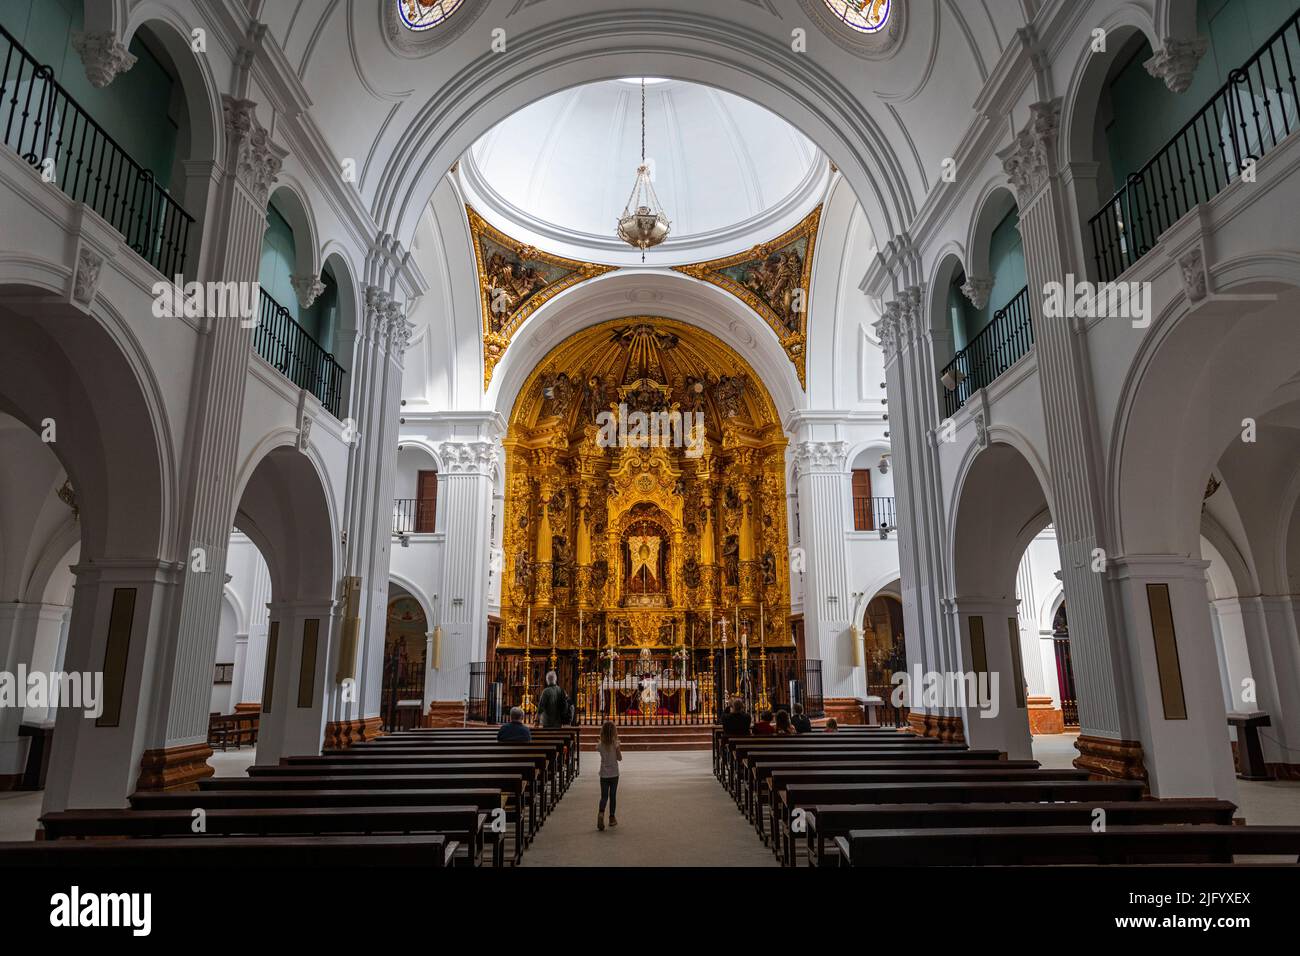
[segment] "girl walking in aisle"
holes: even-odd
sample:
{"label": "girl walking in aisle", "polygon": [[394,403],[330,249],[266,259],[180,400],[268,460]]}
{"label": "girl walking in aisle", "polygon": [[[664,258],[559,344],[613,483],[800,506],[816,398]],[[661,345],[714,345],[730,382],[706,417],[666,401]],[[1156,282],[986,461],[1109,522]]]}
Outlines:
{"label": "girl walking in aisle", "polygon": [[619,779],[619,762],[622,758],[616,727],[612,721],[606,720],[602,726],[599,739],[598,750],[600,757],[600,799],[597,823],[598,830],[603,831],[605,827],[604,812],[608,801],[610,814],[609,823],[611,828],[617,826],[616,812],[617,790]]}

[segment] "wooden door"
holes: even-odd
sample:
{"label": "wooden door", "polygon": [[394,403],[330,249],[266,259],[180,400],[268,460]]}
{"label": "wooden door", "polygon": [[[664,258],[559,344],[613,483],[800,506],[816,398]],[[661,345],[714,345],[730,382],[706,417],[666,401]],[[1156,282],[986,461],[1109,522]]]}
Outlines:
{"label": "wooden door", "polygon": [[415,533],[434,533],[436,522],[436,509],[438,474],[436,470],[420,470],[417,476],[417,494],[415,524]]}
{"label": "wooden door", "polygon": [[875,530],[874,517],[872,507],[871,474],[869,469],[852,469],[852,489],[854,520],[854,528],[858,531],[866,531]]}

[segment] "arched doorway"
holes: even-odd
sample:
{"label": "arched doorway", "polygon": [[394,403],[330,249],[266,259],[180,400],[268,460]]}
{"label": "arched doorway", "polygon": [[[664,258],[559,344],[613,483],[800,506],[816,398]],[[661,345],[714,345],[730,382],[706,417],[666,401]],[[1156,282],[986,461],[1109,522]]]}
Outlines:
{"label": "arched doorway", "polygon": [[878,594],[867,604],[862,621],[864,662],[867,678],[867,693],[869,698],[878,698],[885,703],[880,705],[880,723],[900,727],[907,719],[907,708],[895,706],[893,702],[895,686],[893,679],[895,674],[906,671],[907,666],[902,603],[894,594]]}
{"label": "arched doorway", "polygon": [[420,724],[425,693],[429,631],[427,617],[418,600],[403,588],[390,582],[386,621],[383,678],[381,700],[381,715],[385,732],[415,727]]}
{"label": "arched doorway", "polygon": [[[633,316],[590,325],[553,349],[533,370],[516,396],[506,439],[506,486],[500,635],[486,686],[501,684],[505,706],[531,704],[552,666],[578,705],[579,719],[595,722],[612,714],[625,721],[688,722],[711,720],[722,692],[743,689],[757,705],[788,706],[792,680],[798,696],[809,684],[791,640],[783,430],[768,391],[746,362],[719,339],[687,323],[662,317]],[[648,679],[654,693],[642,695]]]}
{"label": "arched doorway", "polygon": [[1068,622],[1066,604],[1063,600],[1053,616],[1051,630],[1063,727],[1066,731],[1079,729],[1078,697],[1075,683],[1073,662],[1070,648]]}

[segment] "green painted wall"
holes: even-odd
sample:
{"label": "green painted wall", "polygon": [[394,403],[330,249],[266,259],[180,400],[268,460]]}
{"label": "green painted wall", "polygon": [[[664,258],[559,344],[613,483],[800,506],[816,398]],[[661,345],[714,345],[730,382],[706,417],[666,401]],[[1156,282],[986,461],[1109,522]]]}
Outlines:
{"label": "green painted wall", "polygon": [[157,181],[166,189],[170,184],[177,151],[178,129],[185,118],[177,113],[184,108],[175,79],[167,68],[146,48],[137,35],[128,47],[138,62],[104,89],[97,89],[87,81],[81,60],[71,45],[72,32],[83,30],[82,0],[1,0],[0,21],[39,63],[51,66],[58,81],[82,107],[139,165],[152,171]]}
{"label": "green painted wall", "polygon": [[1105,94],[1109,99],[1106,110],[1112,118],[1106,129],[1106,143],[1115,190],[1122,186],[1128,175],[1141,169],[1210,99],[1227,80],[1230,71],[1242,65],[1300,6],[1299,0],[1200,0],[1198,7],[1198,33],[1209,38],[1209,49],[1198,67],[1189,89],[1180,95],[1169,91],[1163,82],[1150,76],[1142,65],[1154,54],[1146,41],[1113,78]]}
{"label": "green painted wall", "polygon": [[949,291],[948,306],[953,323],[954,346],[956,350],[962,349],[991,322],[995,313],[1006,306],[1025,286],[1027,282],[1022,241],[1018,227],[1018,212],[1014,207],[995,228],[990,238],[989,261],[994,283],[985,308],[977,310],[959,289],[966,279],[960,273]]}
{"label": "green painted wall", "polygon": [[291,277],[295,269],[296,249],[293,231],[289,224],[276,208],[273,200],[268,204],[267,219],[267,229],[264,235],[259,272],[259,282],[263,290],[288,310],[295,320],[301,322],[301,311],[291,284]]}

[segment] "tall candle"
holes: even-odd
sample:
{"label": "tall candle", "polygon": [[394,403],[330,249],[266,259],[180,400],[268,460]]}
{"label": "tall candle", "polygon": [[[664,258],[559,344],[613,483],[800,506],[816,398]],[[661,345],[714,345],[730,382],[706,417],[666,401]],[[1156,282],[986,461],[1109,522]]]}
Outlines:
{"label": "tall candle", "polygon": [[526,632],[526,647],[528,647],[530,643],[531,621],[531,604],[527,609]]}

